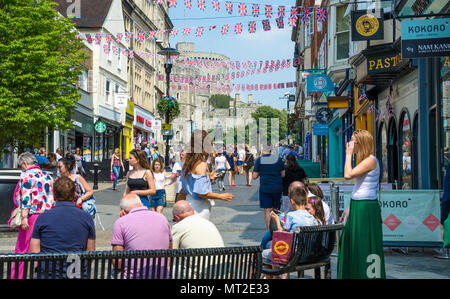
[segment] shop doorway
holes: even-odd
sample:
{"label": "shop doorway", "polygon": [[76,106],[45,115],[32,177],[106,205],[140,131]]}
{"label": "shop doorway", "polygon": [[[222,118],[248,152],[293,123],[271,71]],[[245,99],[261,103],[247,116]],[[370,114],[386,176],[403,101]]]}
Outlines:
{"label": "shop doorway", "polygon": [[412,188],[414,189],[418,189],[419,187],[418,172],[418,158],[419,154],[418,149],[418,113],[416,113],[414,117],[412,128],[412,132],[411,145],[412,143],[411,151],[412,163],[411,167],[412,175]]}
{"label": "shop doorway", "polygon": [[388,134],[388,143],[387,147],[388,163],[388,182],[394,184],[394,188],[400,188],[399,183],[399,161],[398,138],[395,119],[391,118],[389,125]]}

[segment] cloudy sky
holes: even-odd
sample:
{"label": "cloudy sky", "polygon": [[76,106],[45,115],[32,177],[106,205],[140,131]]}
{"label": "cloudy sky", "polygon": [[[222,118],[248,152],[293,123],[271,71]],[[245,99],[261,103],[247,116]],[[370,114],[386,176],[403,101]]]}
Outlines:
{"label": "cloudy sky", "polygon": [[[177,0],[177,8],[170,8],[169,13],[175,28],[181,31],[186,27],[194,28],[188,36],[180,34],[170,40],[171,47],[175,47],[177,42],[187,41],[195,43],[195,50],[200,51],[220,53],[226,55],[233,61],[258,61],[259,68],[259,61],[274,60],[293,59],[294,44],[291,40],[292,29],[287,23],[291,7],[295,2],[290,3],[286,1],[274,0],[263,2],[245,2],[247,6],[247,16],[238,16],[238,6],[240,2],[233,2],[233,15],[228,14],[225,9],[225,0],[219,0],[220,6],[220,12],[215,11],[212,6],[212,0],[205,0],[205,11],[201,11],[198,7],[198,0],[191,0],[193,9],[186,9],[184,0]],[[264,74],[255,75],[233,80],[233,84],[261,84],[295,82],[295,70],[290,62],[292,67]],[[279,99],[286,93],[295,93],[295,88],[280,89],[265,91],[252,91],[254,101],[279,108],[286,108],[286,99]],[[270,20],[271,31],[263,31],[262,20],[266,19],[264,12],[265,5],[272,5],[273,11],[273,16]],[[286,9],[284,20],[284,29],[278,29],[276,22],[278,5],[284,5]],[[260,14],[259,18],[254,18],[251,14],[251,6],[255,3],[259,4]],[[256,21],[256,33],[249,34],[248,27],[249,21]],[[206,28],[202,37],[195,37],[195,28],[202,26]],[[230,24],[230,29],[227,35],[221,35],[221,27],[225,24]],[[243,27],[242,33],[237,35],[234,30],[237,23],[242,23]],[[247,101],[248,93],[240,91],[242,101]],[[208,27],[216,24],[217,28],[209,32]],[[234,96],[234,90],[231,95]]]}

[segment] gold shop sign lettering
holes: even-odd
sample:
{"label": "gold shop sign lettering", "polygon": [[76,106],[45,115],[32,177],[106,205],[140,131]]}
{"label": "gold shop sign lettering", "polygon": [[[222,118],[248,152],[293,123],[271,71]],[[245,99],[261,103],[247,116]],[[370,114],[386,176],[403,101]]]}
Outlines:
{"label": "gold shop sign lettering", "polygon": [[396,54],[373,58],[367,58],[367,68],[368,74],[378,73],[383,72],[388,72],[395,71],[402,61],[402,58],[400,53]]}

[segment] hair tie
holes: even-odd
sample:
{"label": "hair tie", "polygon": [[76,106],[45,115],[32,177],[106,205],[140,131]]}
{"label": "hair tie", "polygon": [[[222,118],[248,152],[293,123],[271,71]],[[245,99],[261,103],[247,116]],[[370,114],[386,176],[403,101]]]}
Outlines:
{"label": "hair tie", "polygon": [[309,202],[313,205],[315,205],[315,200],[313,199],[308,199]]}

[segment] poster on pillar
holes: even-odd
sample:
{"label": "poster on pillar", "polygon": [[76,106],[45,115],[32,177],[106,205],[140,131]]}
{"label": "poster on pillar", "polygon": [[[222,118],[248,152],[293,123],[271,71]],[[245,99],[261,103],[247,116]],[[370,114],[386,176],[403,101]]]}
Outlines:
{"label": "poster on pillar", "polygon": [[[440,195],[439,190],[400,190],[386,190],[380,192],[380,197],[379,201],[381,209],[381,215],[383,234],[383,242],[385,246],[439,246],[443,243],[440,234]],[[346,208],[350,201],[351,191],[344,191],[344,207]]]}

